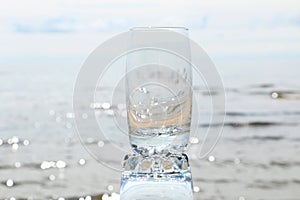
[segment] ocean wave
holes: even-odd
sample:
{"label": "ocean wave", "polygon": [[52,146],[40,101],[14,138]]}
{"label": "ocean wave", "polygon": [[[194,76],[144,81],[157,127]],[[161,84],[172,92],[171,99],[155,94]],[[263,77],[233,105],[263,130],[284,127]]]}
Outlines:
{"label": "ocean wave", "polygon": [[218,123],[215,124],[203,123],[198,126],[203,127],[213,127],[224,126],[236,128],[243,127],[259,127],[276,126],[281,126],[285,125],[292,126],[298,125],[298,123],[291,123],[277,122],[259,121],[254,121],[250,122],[225,122],[224,124]]}

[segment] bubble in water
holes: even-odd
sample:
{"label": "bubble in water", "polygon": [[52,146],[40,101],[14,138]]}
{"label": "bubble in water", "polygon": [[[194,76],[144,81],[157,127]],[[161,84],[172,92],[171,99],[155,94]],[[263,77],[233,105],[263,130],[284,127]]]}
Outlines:
{"label": "bubble in water", "polygon": [[193,191],[197,193],[200,192],[200,188],[198,186],[194,186],[193,190],[195,190]]}
{"label": "bubble in water", "polygon": [[77,162],[81,165],[85,165],[86,164],[86,160],[85,159],[81,159]]}
{"label": "bubble in water", "polygon": [[105,193],[105,194],[102,195],[102,200],[108,200],[109,199],[109,195]]}
{"label": "bubble in water", "polygon": [[51,174],[49,177],[49,179],[50,181],[54,181],[56,179],[55,175]]}
{"label": "bubble in water", "polygon": [[9,187],[13,187],[14,183],[15,182],[11,179],[8,179],[6,182],[6,186]]}
{"label": "bubble in water", "polygon": [[13,144],[12,147],[12,151],[15,152],[18,150],[19,146],[18,144]]}
{"label": "bubble in water", "polygon": [[15,162],[15,164],[14,164],[16,168],[20,168],[21,167],[21,163],[19,162]]}
{"label": "bubble in water", "polygon": [[7,141],[7,143],[11,145],[13,143],[11,138],[10,137]]}
{"label": "bubble in water", "polygon": [[66,122],[66,128],[68,129],[72,128],[72,124],[68,122],[67,124]]}
{"label": "bubble in water", "polygon": [[85,200],[92,200],[92,197],[91,196],[87,196],[86,195]]}
{"label": "bubble in water", "polygon": [[3,143],[3,140],[1,138],[0,141],[0,147]]}
{"label": "bubble in water", "polygon": [[114,189],[112,185],[108,185],[107,189],[110,191],[112,191]]}
{"label": "bubble in water", "polygon": [[236,165],[240,164],[240,162],[241,162],[239,158],[236,158],[235,157],[234,162]]}
{"label": "bubble in water", "polygon": [[11,137],[13,138],[9,138],[7,142],[9,143],[7,144],[15,144],[19,143],[19,138],[15,136]]}
{"label": "bubble in water", "polygon": [[74,113],[70,112],[66,113],[66,118],[67,118],[71,119],[75,117]]}
{"label": "bubble in water", "polygon": [[52,167],[52,168],[57,167],[55,162],[53,161],[44,161],[41,163],[41,167],[40,165],[41,169],[45,170],[43,169],[48,169]]}
{"label": "bubble in water", "polygon": [[272,92],[271,95],[271,96],[273,99],[277,99],[279,96],[280,95],[276,92]]}
{"label": "bubble in water", "polygon": [[199,139],[195,137],[191,137],[190,139],[190,143],[195,144],[199,143]]}
{"label": "bubble in water", "polygon": [[40,167],[42,168],[40,169],[46,169],[50,168],[50,166],[49,162],[45,161],[43,161]]}
{"label": "bubble in water", "polygon": [[98,140],[98,145],[99,147],[103,147],[105,143],[104,142],[100,140],[99,142]]}
{"label": "bubble in water", "polygon": [[83,113],[82,116],[83,119],[87,119],[88,117],[89,116],[85,113]]}
{"label": "bubble in water", "polygon": [[29,144],[29,140],[24,140],[23,143],[24,146],[28,146]]}
{"label": "bubble in water", "polygon": [[209,162],[214,162],[215,161],[215,157],[213,156],[209,156],[208,159]]}
{"label": "bubble in water", "polygon": [[91,103],[90,106],[90,108],[95,109],[100,109],[101,107],[101,103],[94,102],[96,103]]}
{"label": "bubble in water", "polygon": [[64,161],[60,160],[56,162],[56,167],[60,169],[63,168],[67,167],[66,166],[66,163]]}
{"label": "bubble in water", "polygon": [[111,104],[109,103],[103,103],[102,106],[103,109],[109,109],[111,106]]}
{"label": "bubble in water", "polygon": [[240,195],[239,200],[246,200],[246,198],[242,196],[241,197]]}

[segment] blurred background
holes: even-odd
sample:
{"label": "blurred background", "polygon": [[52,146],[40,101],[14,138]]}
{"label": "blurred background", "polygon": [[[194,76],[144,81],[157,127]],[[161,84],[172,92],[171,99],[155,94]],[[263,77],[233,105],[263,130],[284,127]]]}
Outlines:
{"label": "blurred background", "polygon": [[[195,199],[235,199],[239,200],[252,199],[293,200],[300,198],[300,137],[299,133],[300,123],[300,4],[297,0],[276,1],[244,1],[230,0],[225,2],[220,0],[202,1],[158,1],[84,0],[29,0],[25,1],[12,0],[0,2],[0,154],[0,199],[118,199],[120,174],[101,165],[86,152],[73,129],[72,94],[77,75],[82,64],[91,51],[107,39],[134,26],[184,26],[189,28],[190,38],[202,46],[214,62],[223,80],[226,91],[226,107],[227,115],[221,139],[216,147],[207,158],[200,160],[192,159]],[[106,141],[96,141],[89,137],[85,145],[98,145],[100,151]],[[111,115],[110,105],[104,104],[100,107],[107,116]]]}

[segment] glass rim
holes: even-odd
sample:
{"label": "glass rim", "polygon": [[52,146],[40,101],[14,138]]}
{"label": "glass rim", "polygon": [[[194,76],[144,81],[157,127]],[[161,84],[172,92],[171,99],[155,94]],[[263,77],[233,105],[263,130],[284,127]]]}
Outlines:
{"label": "glass rim", "polygon": [[181,26],[143,26],[139,27],[133,27],[128,30],[133,31],[138,31],[153,30],[169,30],[167,29],[172,30],[181,30],[188,31],[189,29],[185,27]]}

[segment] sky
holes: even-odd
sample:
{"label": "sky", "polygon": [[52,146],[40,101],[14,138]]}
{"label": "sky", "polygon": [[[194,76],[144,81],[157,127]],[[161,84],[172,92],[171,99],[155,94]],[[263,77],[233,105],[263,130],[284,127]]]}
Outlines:
{"label": "sky", "polygon": [[127,0],[129,1],[115,0],[28,0],[26,2],[18,0],[0,1],[0,53],[2,58],[26,57],[77,56],[86,56],[105,40],[119,33],[126,31],[131,27],[140,26],[184,26],[189,28],[191,38],[197,42],[213,57],[222,59],[233,58],[272,58],[276,59],[281,58],[297,59],[300,55],[300,4],[297,0],[275,1],[268,0],[264,1],[256,0],[249,1],[237,0],[224,1],[220,0],[201,1],[191,0],[179,1],[155,0],[149,1]]}

